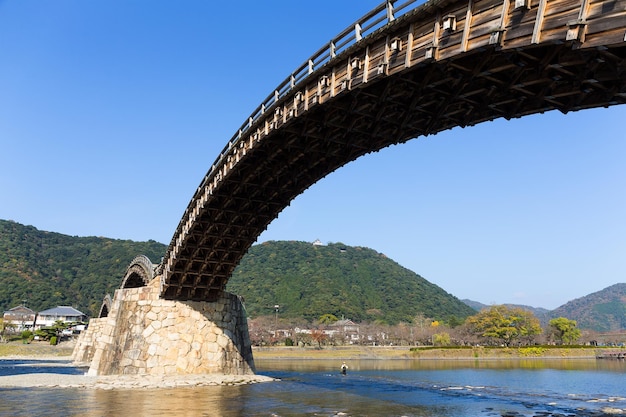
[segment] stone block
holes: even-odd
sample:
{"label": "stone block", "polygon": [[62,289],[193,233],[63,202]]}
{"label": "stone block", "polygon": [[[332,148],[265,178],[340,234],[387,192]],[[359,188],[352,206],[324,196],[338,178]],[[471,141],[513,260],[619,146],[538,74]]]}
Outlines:
{"label": "stone block", "polygon": [[188,331],[181,331],[180,334],[180,338],[189,345],[191,346],[192,343],[194,339],[194,335]]}
{"label": "stone block", "polygon": [[176,362],[176,367],[179,372],[188,372],[188,367],[189,363],[187,357],[183,355],[179,356]]}
{"label": "stone block", "polygon": [[212,344],[217,342],[217,333],[216,333],[212,331],[207,333],[205,338],[205,342],[209,344]]}
{"label": "stone block", "polygon": [[223,349],[228,347],[230,343],[230,339],[223,334],[218,334],[217,337],[217,345],[221,348]]}
{"label": "stone block", "polygon": [[146,370],[148,371],[152,371],[157,368],[159,364],[159,360],[158,357],[154,356],[150,357],[149,357],[146,362]]}

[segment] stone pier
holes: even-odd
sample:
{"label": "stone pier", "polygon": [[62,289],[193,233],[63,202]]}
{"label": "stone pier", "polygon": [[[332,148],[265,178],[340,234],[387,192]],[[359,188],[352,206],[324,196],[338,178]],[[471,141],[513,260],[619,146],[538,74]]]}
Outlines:
{"label": "stone pier", "polygon": [[161,299],[158,276],[149,285],[136,288],[124,288],[116,290],[107,317],[92,319],[87,329],[79,339],[73,353],[73,359],[77,362],[90,362],[89,375],[108,375],[143,374],[158,375],[218,373],[225,374],[253,374],[255,370],[244,307],[238,296],[225,292],[214,302],[177,301]]}

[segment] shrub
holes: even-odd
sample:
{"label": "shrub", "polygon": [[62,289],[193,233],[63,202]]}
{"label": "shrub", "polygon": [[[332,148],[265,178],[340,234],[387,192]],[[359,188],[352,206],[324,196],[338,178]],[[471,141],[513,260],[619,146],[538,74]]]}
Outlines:
{"label": "shrub", "polygon": [[526,347],[522,348],[519,348],[518,351],[521,356],[541,356],[546,350],[545,348],[541,347]]}

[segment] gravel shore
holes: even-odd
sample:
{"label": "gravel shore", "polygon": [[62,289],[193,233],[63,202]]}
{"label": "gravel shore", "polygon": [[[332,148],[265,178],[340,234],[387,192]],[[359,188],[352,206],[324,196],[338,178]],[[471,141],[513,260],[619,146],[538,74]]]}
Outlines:
{"label": "gravel shore", "polygon": [[[0,388],[73,388],[96,389],[146,389],[192,387],[218,385],[239,385],[275,381],[275,379],[260,375],[234,375],[212,374],[190,375],[122,375],[94,376],[63,374],[60,369],[60,373],[26,373],[15,375],[0,376]],[[52,358],[38,358],[34,363],[32,357],[2,357],[1,359],[19,360],[24,359],[32,362],[21,366],[62,368],[67,367],[74,367],[69,358],[56,357]]]}
{"label": "gravel shore", "polygon": [[215,374],[170,376],[130,375],[120,376],[102,376],[70,375],[47,373],[30,374],[5,376],[0,377],[0,388],[82,388],[105,389],[129,389],[134,388],[145,389],[191,387],[218,385],[238,385],[274,381],[274,379],[259,375],[227,375]]}

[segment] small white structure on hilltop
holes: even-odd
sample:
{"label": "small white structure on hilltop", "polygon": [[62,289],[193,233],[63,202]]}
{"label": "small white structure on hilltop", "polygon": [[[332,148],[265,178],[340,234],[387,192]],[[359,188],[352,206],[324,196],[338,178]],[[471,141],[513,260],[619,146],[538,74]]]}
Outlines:
{"label": "small white structure on hilltop", "polygon": [[313,243],[312,242],[313,246],[324,246],[324,244],[318,239],[316,239]]}

